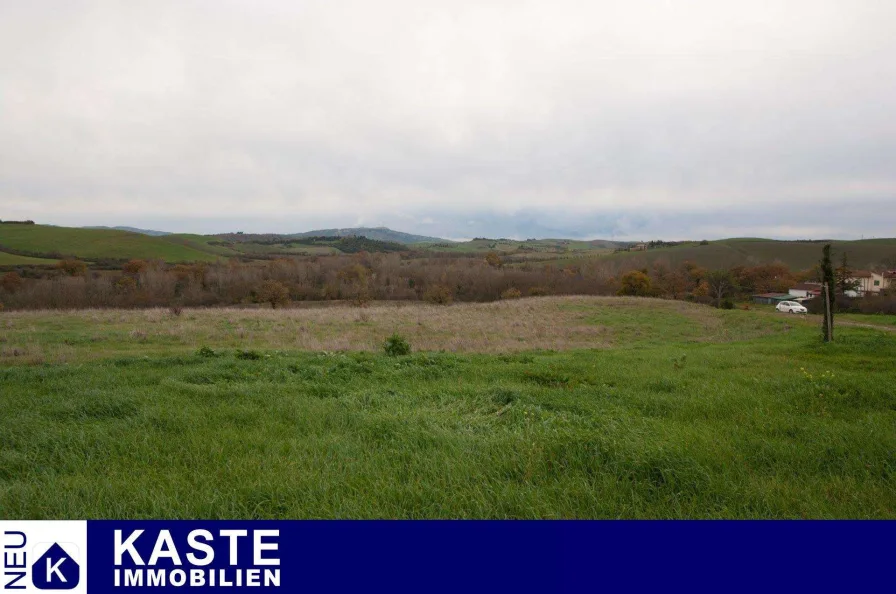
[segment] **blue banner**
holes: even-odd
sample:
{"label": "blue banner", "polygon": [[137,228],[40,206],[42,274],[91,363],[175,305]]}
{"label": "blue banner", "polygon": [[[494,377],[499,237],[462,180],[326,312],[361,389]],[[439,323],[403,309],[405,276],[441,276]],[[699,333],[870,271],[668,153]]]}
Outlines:
{"label": "blue banner", "polygon": [[47,590],[89,591],[218,592],[225,590],[285,591],[494,592],[499,591],[542,592],[620,591],[677,588],[698,591],[891,591],[896,524],[892,522],[663,521],[90,521],[85,522],[2,522],[3,585],[2,592]]}

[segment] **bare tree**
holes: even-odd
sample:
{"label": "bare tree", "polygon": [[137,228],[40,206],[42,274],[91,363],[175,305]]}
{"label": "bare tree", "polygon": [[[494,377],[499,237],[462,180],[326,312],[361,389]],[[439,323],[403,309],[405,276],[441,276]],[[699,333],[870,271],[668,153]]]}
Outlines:
{"label": "bare tree", "polygon": [[273,310],[279,305],[283,305],[289,301],[289,291],[287,287],[278,281],[268,280],[263,283],[257,292],[259,300],[270,303]]}
{"label": "bare tree", "polygon": [[710,297],[712,296],[716,307],[720,307],[723,299],[732,296],[737,290],[737,285],[731,272],[727,270],[714,270],[706,274],[705,280],[709,288]]}

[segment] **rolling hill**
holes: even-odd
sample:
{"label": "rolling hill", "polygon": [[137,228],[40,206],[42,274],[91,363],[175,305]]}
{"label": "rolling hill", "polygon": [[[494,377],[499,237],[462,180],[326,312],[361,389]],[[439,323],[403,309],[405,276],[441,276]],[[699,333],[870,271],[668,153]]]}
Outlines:
{"label": "rolling hill", "polygon": [[89,229],[98,229],[113,230],[128,231],[153,236],[162,236],[169,235],[169,232],[145,229],[126,226],[116,226],[112,227],[104,226],[90,226],[82,228]]}
{"label": "rolling hill", "polygon": [[86,260],[112,259],[117,260],[140,259],[159,259],[170,262],[213,261],[220,256],[193,246],[170,241],[167,237],[156,237],[127,231],[47,226],[43,225],[0,224],[0,251],[22,256],[51,258],[74,257]]}
{"label": "rolling hill", "polygon": [[[160,259],[169,262],[208,262],[229,258],[265,259],[283,256],[308,256],[367,252],[391,252],[409,249],[424,253],[484,254],[493,250],[513,262],[536,261],[561,265],[594,258],[632,268],[641,268],[661,259],[673,267],[687,260],[709,269],[774,262],[781,262],[796,270],[808,269],[818,262],[824,241],[782,241],[758,238],[733,238],[702,243],[684,242],[673,247],[662,247],[639,252],[615,251],[627,247],[630,243],[601,240],[533,239],[523,241],[479,238],[464,242],[454,242],[378,228],[327,229],[289,235],[267,234],[221,234],[217,235],[173,234],[154,236],[124,230],[64,227],[0,223],[0,266],[53,264],[62,257],[74,257],[91,261],[105,260]],[[896,238],[832,242],[836,259],[845,250],[854,269],[864,269],[896,265]]]}
{"label": "rolling hill", "polygon": [[450,240],[395,231],[385,227],[354,227],[356,228],[322,229],[286,235],[290,237],[339,237],[362,236],[373,240],[406,244],[429,243],[452,243]]}
{"label": "rolling hill", "polygon": [[[785,241],[756,238],[734,238],[708,242],[705,246],[697,242],[688,242],[682,245],[637,252],[623,252],[609,253],[600,257],[624,264],[629,262],[633,269],[651,265],[656,261],[661,260],[672,266],[676,266],[688,260],[708,269],[728,268],[739,265],[750,266],[765,263],[781,262],[794,270],[806,270],[817,264],[821,257],[822,246],[826,243],[831,243],[836,262],[843,252],[847,253],[850,265],[853,269],[871,269],[896,262],[896,238],[843,241],[834,240],[802,241]],[[575,254],[564,258],[557,258],[558,263],[575,259]]]}
{"label": "rolling hill", "polygon": [[443,242],[427,244],[424,248],[431,251],[449,253],[479,253],[494,252],[501,254],[533,255],[538,254],[561,254],[565,256],[572,256],[593,255],[612,252],[614,249],[629,244],[625,242],[615,242],[604,240],[538,239],[521,240],[477,238],[472,240],[463,242]]}

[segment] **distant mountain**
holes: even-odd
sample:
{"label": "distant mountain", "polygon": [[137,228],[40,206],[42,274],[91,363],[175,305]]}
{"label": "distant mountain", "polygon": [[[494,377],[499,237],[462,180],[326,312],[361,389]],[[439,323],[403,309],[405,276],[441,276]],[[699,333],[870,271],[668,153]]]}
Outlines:
{"label": "distant mountain", "polygon": [[112,227],[106,226],[87,226],[81,228],[90,229],[97,229],[114,230],[127,231],[152,236],[161,236],[170,235],[171,233],[162,231],[141,229],[127,226],[116,226]]}
{"label": "distant mountain", "polygon": [[395,231],[385,227],[377,227],[373,228],[363,227],[358,227],[354,228],[328,229],[313,230],[306,232],[287,235],[287,237],[341,237],[360,236],[379,241],[392,242],[404,244],[427,243],[442,243],[450,241],[450,240]]}

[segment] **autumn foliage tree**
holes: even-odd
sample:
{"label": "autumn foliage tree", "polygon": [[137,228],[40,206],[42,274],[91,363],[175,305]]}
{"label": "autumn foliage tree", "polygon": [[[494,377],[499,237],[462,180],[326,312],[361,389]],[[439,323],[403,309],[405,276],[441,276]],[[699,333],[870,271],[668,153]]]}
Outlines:
{"label": "autumn foliage tree", "polygon": [[289,289],[282,283],[275,280],[266,280],[262,284],[256,292],[259,301],[271,304],[272,309],[276,309],[279,305],[284,305],[289,302]]}
{"label": "autumn foliage tree", "polygon": [[129,276],[123,276],[117,280],[115,284],[117,290],[122,293],[129,294],[134,292],[137,288],[137,282],[133,277]]}
{"label": "autumn foliage tree", "polygon": [[503,262],[500,256],[495,252],[489,252],[485,258],[486,263],[495,268],[499,268],[503,266]]}
{"label": "autumn foliage tree", "polygon": [[618,295],[639,296],[650,296],[652,293],[650,277],[646,273],[637,270],[624,273],[619,280],[620,286],[617,292]]}
{"label": "autumn foliage tree", "polygon": [[354,304],[360,306],[365,306],[371,299],[369,284],[370,272],[368,268],[360,264],[353,264],[339,271],[337,276],[340,281],[348,285],[351,297]]}
{"label": "autumn foliage tree", "polygon": [[431,303],[443,305],[450,305],[454,299],[454,293],[451,288],[444,284],[434,284],[426,289],[423,295],[423,299]]}
{"label": "autumn foliage tree", "polygon": [[86,273],[87,267],[85,262],[75,259],[65,259],[58,262],[56,266],[66,274],[70,276],[82,276]]}
{"label": "autumn foliage tree", "polygon": [[22,277],[17,272],[9,272],[4,275],[0,284],[5,291],[9,293],[13,293],[20,289],[23,283]]}
{"label": "autumn foliage tree", "polygon": [[735,284],[748,294],[764,293],[783,293],[788,291],[798,280],[786,265],[781,263],[770,263],[750,267],[736,266],[730,269]]}
{"label": "autumn foliage tree", "polygon": [[147,262],[143,260],[131,260],[123,265],[122,269],[124,273],[133,275],[137,275],[143,270],[147,267]]}

